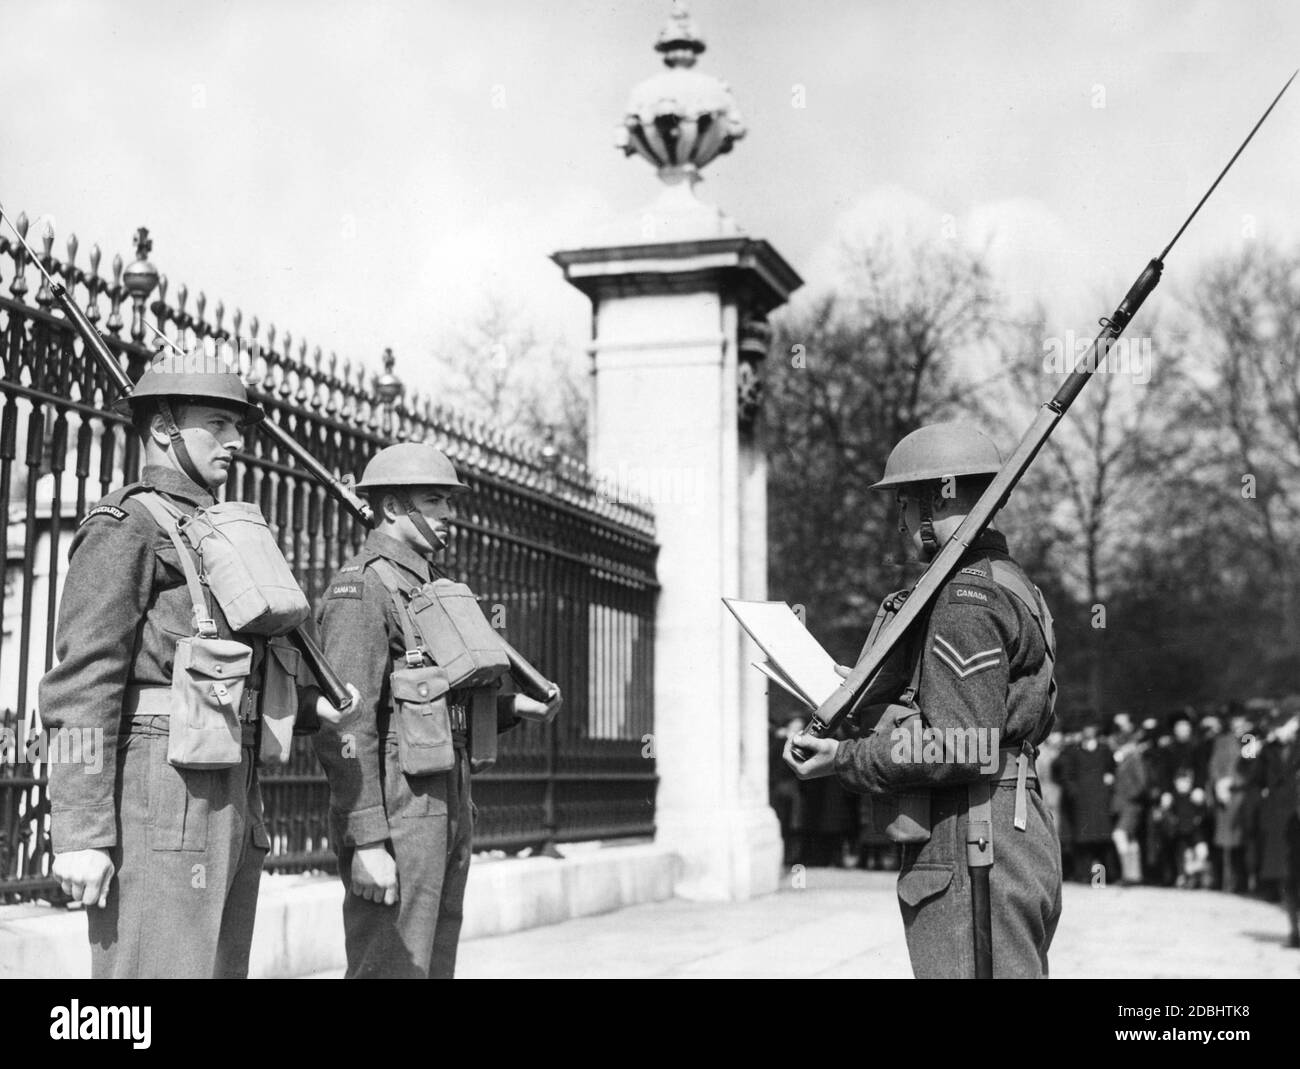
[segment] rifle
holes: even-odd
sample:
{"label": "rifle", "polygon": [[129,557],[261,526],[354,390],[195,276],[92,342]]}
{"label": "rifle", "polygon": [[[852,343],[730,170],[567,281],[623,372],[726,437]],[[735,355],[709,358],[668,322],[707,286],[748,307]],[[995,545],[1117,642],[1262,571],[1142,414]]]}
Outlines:
{"label": "rifle", "polygon": [[[900,609],[835,692],[816,709],[803,733],[818,738],[830,736],[859,703],[884,663],[955,572],[960,558],[987,526],[995,513],[1001,508],[1063,416],[1161,278],[1165,258],[1261,126],[1300,70],[1293,73],[1163,251],[1149,262],[1110,317],[1099,320],[1101,330],[1057,393],[1044,405],[1014,451],[950,539],[934,557]],[[801,761],[811,755],[796,744],[791,751]]]}
{"label": "rifle", "polygon": [[[66,290],[50,273],[13,222],[0,207],[0,219],[7,221],[30,258],[35,263],[67,319],[82,339],[86,352],[99,363],[121,396],[129,397],[135,387],[101,336]],[[299,651],[308,667],[316,677],[327,700],[341,713],[346,713],[354,702],[343,681],[328,663],[321,648],[303,628],[299,626],[287,636]],[[267,419],[256,424],[278,445],[294,455],[314,477],[338,484],[340,493],[349,491],[278,425]],[[357,499],[361,508],[366,509],[365,503]]]}

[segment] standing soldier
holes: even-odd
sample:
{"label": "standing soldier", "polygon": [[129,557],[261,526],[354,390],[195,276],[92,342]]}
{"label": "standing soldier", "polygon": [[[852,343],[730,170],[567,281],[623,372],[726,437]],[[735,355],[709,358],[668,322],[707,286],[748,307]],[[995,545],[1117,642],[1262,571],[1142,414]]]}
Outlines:
{"label": "standing soldier", "polygon": [[[1050,732],[1054,714],[1052,621],[1040,594],[1009,555],[1005,536],[989,527],[970,547],[918,626],[887,662],[863,700],[863,734],[843,741],[800,736],[807,760],[796,760],[788,743],[785,757],[801,777],[836,775],[848,789],[870,795],[877,821],[892,839],[905,843],[897,891],[912,965],[917,977],[976,977],[976,935],[991,936],[992,976],[1045,977],[1048,971],[1047,954],[1062,908],[1060,846],[1034,771],[1035,746]],[[975,427],[952,422],[924,427],[903,438],[888,458],[884,478],[873,487],[897,492],[902,532],[909,533],[920,558],[928,561],[953,534],[1003,463],[995,444]],[[901,591],[885,600],[871,638],[907,595]],[[986,912],[975,914],[973,888],[988,886]]]}
{"label": "standing soldier", "polygon": [[431,558],[446,546],[452,495],[467,492],[448,457],[431,445],[408,443],[382,448],[368,464],[357,487],[369,497],[377,522],[360,551],[333,576],[318,613],[326,656],[348,678],[355,680],[361,695],[355,716],[345,726],[324,726],[314,742],[330,783],[332,836],[345,889],[343,911],[348,977],[451,977],[454,972],[471,851],[474,811],[470,795],[471,762],[484,762],[497,734],[523,718],[548,721],[560,707],[558,691],[547,705],[520,694],[498,696],[508,666],[501,647],[467,588],[439,576]]}
{"label": "standing soldier", "polygon": [[[313,686],[296,690],[296,651],[267,637],[288,632],[311,612],[259,514],[248,505],[215,505],[213,492],[225,482],[245,427],[264,417],[236,373],[199,352],[158,357],[118,409],[128,411],[145,447],[142,479],[108,495],[87,513],[72,541],[56,636],[58,663],[40,682],[40,709],[47,732],[96,732],[102,740],[102,771],[53,762],[49,772],[55,875],[66,893],[87,907],[93,977],[244,977],[247,971],[261,867],[269,845],[256,769],[257,757],[283,754],[299,704],[314,705],[322,720],[339,715]],[[274,603],[259,603],[262,615],[247,624],[222,598],[211,555],[200,558],[175,523],[200,529],[236,508],[251,540],[235,546]]]}

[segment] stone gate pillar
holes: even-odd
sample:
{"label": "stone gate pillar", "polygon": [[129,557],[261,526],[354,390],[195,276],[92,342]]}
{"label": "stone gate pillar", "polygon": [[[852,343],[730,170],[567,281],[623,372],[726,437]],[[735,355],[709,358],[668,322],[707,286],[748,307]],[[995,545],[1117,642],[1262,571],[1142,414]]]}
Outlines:
{"label": "stone gate pillar", "polygon": [[593,306],[592,357],[593,407],[591,466],[621,487],[652,499],[661,549],[655,643],[655,752],[660,779],[657,803],[657,837],[684,860],[678,894],[694,898],[739,899],[776,889],[781,861],[780,829],[768,803],[766,687],[750,662],[758,655],[719,600],[723,596],[766,598],[766,482],[761,401],[763,367],[770,335],[766,319],[802,281],[768,242],[748,236],[725,214],[694,196],[700,169],[745,132],[726,85],[691,68],[704,46],[681,6],[677,6],[657,45],[668,69],[635,89],[622,132],[622,147],[654,162],[664,187],[657,200],[584,246],[553,254],[569,282],[589,296]]}

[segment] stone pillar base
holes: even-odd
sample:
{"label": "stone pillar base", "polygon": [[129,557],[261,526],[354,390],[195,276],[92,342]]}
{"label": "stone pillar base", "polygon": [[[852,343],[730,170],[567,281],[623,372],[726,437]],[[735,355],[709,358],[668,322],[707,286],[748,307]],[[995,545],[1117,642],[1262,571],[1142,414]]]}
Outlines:
{"label": "stone pillar base", "polygon": [[776,815],[768,805],[753,805],[703,813],[699,810],[659,810],[656,815],[656,844],[670,849],[682,860],[674,892],[677,896],[694,901],[741,901],[776,891],[781,877],[783,854],[783,845]]}

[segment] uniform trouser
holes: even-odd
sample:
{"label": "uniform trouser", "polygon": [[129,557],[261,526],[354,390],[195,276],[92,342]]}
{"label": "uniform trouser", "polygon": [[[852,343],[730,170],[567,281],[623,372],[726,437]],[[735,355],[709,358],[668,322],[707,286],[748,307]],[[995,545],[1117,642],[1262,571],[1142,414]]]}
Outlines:
{"label": "uniform trouser", "polygon": [[251,729],[246,728],[241,765],[226,770],[181,770],[167,763],[167,717],[141,717],[120,738],[117,777],[118,844],[111,853],[116,870],[105,909],[88,908],[93,978],[241,978],[247,975],[261,867],[269,846],[257,776]]}
{"label": "uniform trouser", "polygon": [[[1061,913],[1061,879],[1060,845],[1053,822],[1036,786],[1027,788],[1027,825],[1024,832],[1013,828],[1015,783],[1001,785],[992,792],[994,862],[989,874],[993,977],[1039,978],[1048,976],[1047,954]],[[974,978],[975,970],[971,880],[966,858],[967,787],[959,786],[931,792],[931,840],[905,846],[898,884],[898,893],[911,963],[917,978]]]}
{"label": "uniform trouser", "polygon": [[393,750],[385,755],[385,802],[390,833],[388,848],[397,862],[399,902],[392,906],[379,905],[350,892],[353,849],[345,846],[339,853],[340,873],[346,888],[343,909],[348,978],[452,978],[463,916],[463,904],[472,851],[473,809],[470,793],[470,768],[465,749],[456,748],[454,768],[448,772],[414,778],[401,773]]}

